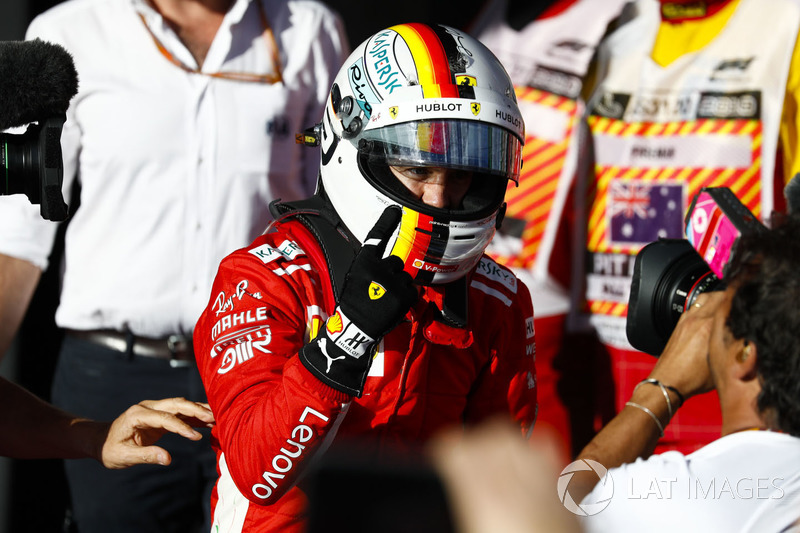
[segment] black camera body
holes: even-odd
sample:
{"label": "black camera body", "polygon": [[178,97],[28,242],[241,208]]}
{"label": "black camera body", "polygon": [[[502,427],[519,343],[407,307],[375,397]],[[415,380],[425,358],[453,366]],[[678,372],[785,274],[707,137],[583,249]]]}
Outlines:
{"label": "black camera body", "polygon": [[25,194],[31,204],[39,204],[42,217],[49,220],[59,221],[67,218],[67,206],[62,197],[63,165],[60,141],[70,100],[78,93],[78,75],[71,56],[62,46],[37,39],[30,41],[0,41],[0,131],[28,125],[24,134],[0,133],[0,195]]}
{"label": "black camera body", "polygon": [[640,250],[635,260],[628,307],[626,334],[631,345],[638,350],[656,356],[662,352],[682,313],[689,308],[701,293],[724,289],[724,274],[741,235],[762,231],[766,229],[729,188],[703,188],[694,198],[688,210],[685,221],[687,239],[664,239],[650,243]]}

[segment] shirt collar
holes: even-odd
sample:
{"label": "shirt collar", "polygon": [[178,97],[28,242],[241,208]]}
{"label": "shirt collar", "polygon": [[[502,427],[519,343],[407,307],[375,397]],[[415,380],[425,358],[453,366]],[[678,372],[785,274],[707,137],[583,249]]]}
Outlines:
{"label": "shirt collar", "polygon": [[[165,24],[159,12],[149,4],[148,0],[130,0],[137,13],[141,13],[146,17],[148,24],[160,23]],[[250,3],[257,0],[234,0],[225,17],[228,24],[235,24],[241,21]]]}

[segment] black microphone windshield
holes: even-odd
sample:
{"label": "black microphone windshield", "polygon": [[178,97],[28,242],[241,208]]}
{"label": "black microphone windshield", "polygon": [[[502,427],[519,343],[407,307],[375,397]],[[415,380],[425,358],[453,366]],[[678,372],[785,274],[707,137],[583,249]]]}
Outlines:
{"label": "black microphone windshield", "polygon": [[62,46],[37,39],[30,41],[0,41],[0,130],[21,126],[53,116],[65,113],[73,96],[78,92],[78,76],[72,57]]}

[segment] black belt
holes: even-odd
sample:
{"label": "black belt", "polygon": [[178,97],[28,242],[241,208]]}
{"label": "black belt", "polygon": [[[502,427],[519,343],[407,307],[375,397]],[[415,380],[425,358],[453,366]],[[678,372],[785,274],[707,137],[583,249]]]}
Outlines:
{"label": "black belt", "polygon": [[66,334],[113,350],[138,356],[165,359],[169,360],[172,367],[178,367],[189,366],[195,363],[194,355],[191,344],[191,337],[177,334],[161,339],[136,336],[131,333],[127,333],[110,330],[77,330],[67,329]]}

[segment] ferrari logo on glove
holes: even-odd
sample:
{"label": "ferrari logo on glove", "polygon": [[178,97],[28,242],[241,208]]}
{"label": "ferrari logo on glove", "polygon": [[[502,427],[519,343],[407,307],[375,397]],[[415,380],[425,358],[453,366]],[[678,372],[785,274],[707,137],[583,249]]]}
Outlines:
{"label": "ferrari logo on glove", "polygon": [[369,298],[372,300],[376,300],[381,298],[386,292],[385,288],[381,285],[374,281],[370,283],[369,290]]}

